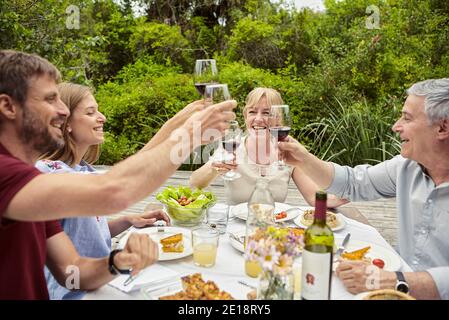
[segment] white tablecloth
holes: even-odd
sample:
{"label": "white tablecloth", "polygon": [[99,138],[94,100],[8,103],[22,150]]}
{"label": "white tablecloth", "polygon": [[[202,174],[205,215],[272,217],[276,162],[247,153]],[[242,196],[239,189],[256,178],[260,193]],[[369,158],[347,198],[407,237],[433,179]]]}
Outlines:
{"label": "white tablecloth", "polygon": [[[244,260],[241,253],[232,247],[230,243],[228,234],[224,234],[220,236],[216,264],[211,268],[202,268],[194,265],[192,256],[170,261],[160,262],[160,264],[178,272],[181,274],[200,272],[205,280],[211,280],[218,284],[220,289],[229,292],[235,299],[246,299],[246,295],[251,289],[237,282],[241,280],[256,287],[258,283],[257,279],[251,278],[244,273]],[[394,250],[380,234],[375,228],[345,217],[347,224],[345,228],[334,233],[336,238],[343,238],[349,231],[352,239],[360,240],[379,245],[394,251]],[[139,290],[134,291],[129,293],[125,293],[108,285],[106,285],[96,290],[88,293],[84,298],[89,300],[96,299],[143,299],[144,297]],[[333,275],[331,296],[332,300],[353,299],[354,296],[347,291],[340,280]],[[245,222],[237,218],[229,222],[227,232],[234,232],[245,229]],[[402,264],[401,271],[412,271],[410,267],[401,259]]]}

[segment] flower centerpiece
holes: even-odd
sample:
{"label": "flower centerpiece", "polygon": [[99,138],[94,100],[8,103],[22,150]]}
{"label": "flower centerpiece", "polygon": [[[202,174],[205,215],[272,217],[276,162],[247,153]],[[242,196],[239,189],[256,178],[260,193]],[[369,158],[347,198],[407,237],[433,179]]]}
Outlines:
{"label": "flower centerpiece", "polygon": [[269,226],[263,230],[263,228],[257,229],[252,236],[248,238],[245,253],[245,259],[259,262],[262,268],[257,298],[263,300],[280,300],[293,299],[293,290],[294,282],[292,269],[294,259],[301,254],[304,243],[304,230],[297,228],[279,228],[275,226]]}

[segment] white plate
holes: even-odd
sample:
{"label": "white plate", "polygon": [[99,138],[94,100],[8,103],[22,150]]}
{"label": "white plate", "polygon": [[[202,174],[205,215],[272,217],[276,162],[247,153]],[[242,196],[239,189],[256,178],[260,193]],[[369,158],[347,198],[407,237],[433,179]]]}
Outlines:
{"label": "white plate", "polygon": [[[231,208],[231,213],[235,216],[241,219],[246,221],[248,213],[248,204],[246,201],[245,203],[241,203],[236,205]],[[281,222],[291,220],[297,217],[301,212],[299,209],[297,210],[292,210],[288,212],[287,213],[287,217],[280,219],[276,219],[276,222]],[[293,208],[293,206],[287,204],[276,202],[275,203],[275,207],[274,214],[277,214],[288,209]]]}
{"label": "white plate", "polygon": [[[351,238],[345,249],[346,252],[351,252],[369,246],[372,248],[364,255],[372,260],[377,258],[382,259],[385,263],[383,270],[390,271],[399,271],[401,267],[401,260],[398,254],[391,250],[376,244],[374,244],[358,240],[355,240]],[[336,238],[335,241],[337,247],[339,247],[344,239],[340,238]]]}
{"label": "white plate", "polygon": [[[229,234],[229,240],[232,246],[232,247],[241,252],[244,253],[244,245],[236,240]],[[242,237],[246,236],[246,231],[244,230],[239,230],[241,231],[233,232],[233,234],[238,237],[244,236]]]}
{"label": "white plate", "polygon": [[[314,210],[314,207],[301,207],[299,208],[302,212],[299,215],[293,222],[300,227],[305,228],[309,227],[308,226],[302,223],[301,218],[302,220],[303,215],[306,210]],[[333,228],[331,228],[333,232],[334,231],[338,231],[344,229],[346,225],[346,222],[342,214],[338,213],[335,213],[338,222],[339,222],[337,226]]]}
{"label": "white plate", "polygon": [[[134,228],[125,236],[121,239],[118,245],[119,248],[123,248],[125,245],[130,234],[133,233],[139,233],[148,234],[152,240],[158,244],[159,250],[159,261],[173,260],[183,258],[192,255],[193,253],[191,237],[191,231],[188,229],[177,227],[150,227],[148,228],[138,229]],[[162,246],[159,241],[163,238],[171,236],[178,233],[183,233],[183,239],[184,251],[180,253],[176,252],[162,252]],[[158,231],[163,229],[163,232]]]}

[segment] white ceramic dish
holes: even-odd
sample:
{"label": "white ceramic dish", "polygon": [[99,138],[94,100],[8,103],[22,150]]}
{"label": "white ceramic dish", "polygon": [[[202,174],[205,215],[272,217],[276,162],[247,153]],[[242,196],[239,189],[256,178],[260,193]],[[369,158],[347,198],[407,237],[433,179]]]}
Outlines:
{"label": "white ceramic dish", "polygon": [[[305,228],[309,227],[308,226],[302,222],[303,218],[304,212],[308,210],[314,210],[314,208],[312,207],[300,207],[301,213],[295,218],[293,222],[300,227]],[[338,222],[338,224],[336,227],[332,228],[331,227],[332,231],[339,231],[345,228],[346,224],[346,222],[342,214],[338,213],[336,213],[336,218]]]}
{"label": "white ceramic dish", "polygon": [[[231,246],[242,253],[244,253],[244,244],[238,241],[233,237],[229,233],[229,240],[231,244]],[[245,235],[245,230],[240,230],[240,231],[232,233],[232,234],[238,238],[243,237],[243,240],[246,234]]]}
{"label": "white ceramic dish", "polygon": [[[140,229],[134,228],[125,236],[119,241],[118,247],[122,248],[126,245],[127,240],[131,233],[135,233],[148,234],[152,240],[158,244],[159,248],[159,261],[163,261],[172,260],[183,258],[192,255],[193,253],[191,237],[191,232],[189,229],[178,227],[167,227],[152,227]],[[164,238],[171,236],[178,233],[183,233],[183,239],[184,251],[180,253],[175,252],[171,252],[167,253],[162,251],[162,246],[159,241]]]}
{"label": "white ceramic dish", "polygon": [[[245,203],[241,203],[232,207],[231,212],[234,216],[238,218],[246,221],[248,213],[248,204],[246,201]],[[287,212],[287,217],[281,219],[277,219],[274,221],[278,222],[282,222],[291,220],[297,217],[301,212],[300,208],[297,210],[291,210]],[[283,211],[294,208],[293,206],[287,204],[276,202],[275,204],[275,208],[274,213],[275,215]]]}
{"label": "white ceramic dish", "polygon": [[[401,260],[398,254],[393,251],[389,249],[376,244],[366,242],[357,240],[351,238],[344,251],[349,252],[364,248],[364,247],[371,246],[370,250],[366,253],[366,257],[372,259],[382,259],[385,263],[384,270],[389,271],[399,271],[401,267]],[[343,238],[336,238],[335,241],[337,248],[341,245]]]}

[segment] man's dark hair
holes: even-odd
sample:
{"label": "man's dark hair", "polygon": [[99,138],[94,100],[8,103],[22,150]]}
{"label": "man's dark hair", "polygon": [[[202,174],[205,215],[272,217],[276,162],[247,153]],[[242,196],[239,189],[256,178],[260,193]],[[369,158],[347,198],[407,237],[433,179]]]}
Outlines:
{"label": "man's dark hair", "polygon": [[0,50],[0,94],[6,94],[21,105],[23,105],[26,99],[29,86],[29,82],[32,77],[37,76],[49,75],[51,77],[58,83],[61,77],[59,72],[55,66],[45,59],[35,54],[30,54],[12,50]]}

